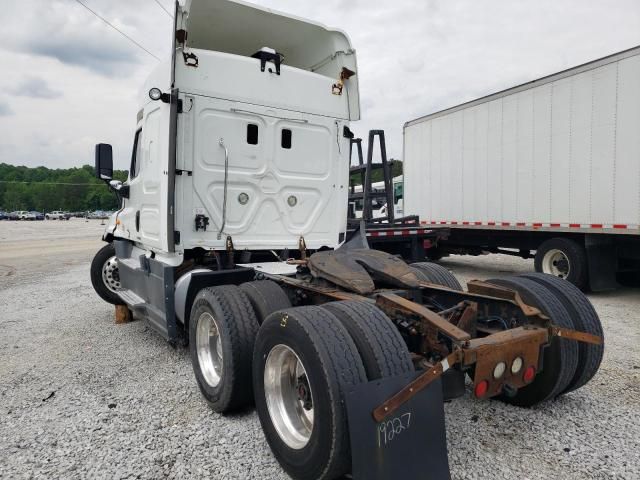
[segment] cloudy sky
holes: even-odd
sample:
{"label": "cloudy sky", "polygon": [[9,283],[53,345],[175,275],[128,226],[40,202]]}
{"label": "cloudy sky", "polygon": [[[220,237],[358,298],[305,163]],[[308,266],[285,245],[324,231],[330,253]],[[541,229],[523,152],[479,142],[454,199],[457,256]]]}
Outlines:
{"label": "cloudy sky", "polygon": [[[260,4],[347,30],[358,53],[363,120],[353,125],[353,130],[363,137],[370,128],[386,129],[390,155],[397,158],[402,154],[402,126],[405,121],[640,44],[640,0],[322,0],[255,0]],[[156,60],[101,22],[74,0],[6,0],[0,13],[4,33],[0,51],[0,162],[31,166],[66,167],[92,163],[93,145],[101,141],[114,144],[116,167],[127,168],[136,116],[136,93]],[[154,0],[82,0],[155,55],[162,57],[169,55],[171,19]],[[172,0],[157,0],[171,11]]]}

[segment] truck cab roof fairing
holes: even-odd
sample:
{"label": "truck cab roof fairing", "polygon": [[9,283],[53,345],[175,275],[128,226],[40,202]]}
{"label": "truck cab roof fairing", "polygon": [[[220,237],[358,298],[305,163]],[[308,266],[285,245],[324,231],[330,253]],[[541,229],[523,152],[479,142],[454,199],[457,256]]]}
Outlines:
{"label": "truck cab roof fairing", "polygon": [[[355,52],[347,35],[341,31],[327,28],[323,25],[237,0],[186,0],[186,4],[182,8],[183,16],[177,27],[187,31],[186,48],[209,50],[250,57],[264,47],[272,48],[284,56],[283,64],[292,67],[314,72],[337,80],[344,67],[357,73],[357,65]],[[351,107],[351,120],[359,119],[359,103],[358,80],[356,75],[350,79],[348,83]]]}

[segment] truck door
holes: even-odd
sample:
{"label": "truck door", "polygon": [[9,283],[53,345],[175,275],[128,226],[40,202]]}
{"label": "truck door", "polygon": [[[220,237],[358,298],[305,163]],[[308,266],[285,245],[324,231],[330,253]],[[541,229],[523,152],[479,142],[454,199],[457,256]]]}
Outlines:
{"label": "truck door", "polygon": [[[336,244],[343,216],[346,225],[346,187],[340,184],[338,173],[341,167],[346,173],[346,165],[338,165],[341,158],[337,151],[344,142],[338,132],[343,127],[334,119],[210,98],[197,97],[194,107],[193,148],[193,218],[199,215],[206,216],[209,223],[206,232],[202,230],[194,232],[196,243],[201,242],[223,246],[226,236],[231,236],[236,247],[263,249],[268,248],[297,247],[298,239],[303,236],[309,247]],[[228,163],[225,202],[225,159]],[[336,195],[339,189],[345,195]]]}
{"label": "truck door", "polygon": [[125,234],[132,240],[143,243],[147,247],[162,249],[166,249],[166,236],[162,234],[165,223],[161,211],[163,207],[161,193],[162,187],[163,171],[166,167],[166,147],[159,147],[160,120],[162,105],[156,102],[146,104],[142,126],[136,132],[128,183],[130,189],[129,196],[125,203],[125,207],[118,217],[124,228]]}

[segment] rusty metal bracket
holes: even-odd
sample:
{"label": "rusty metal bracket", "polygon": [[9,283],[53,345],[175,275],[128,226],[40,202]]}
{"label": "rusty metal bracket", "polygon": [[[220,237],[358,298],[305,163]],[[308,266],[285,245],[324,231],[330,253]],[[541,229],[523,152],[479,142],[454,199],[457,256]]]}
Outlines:
{"label": "rusty metal bracket", "polygon": [[587,333],[569,329],[562,328],[554,325],[550,327],[550,335],[573,340],[580,342],[597,345],[602,345],[604,342],[603,338],[598,336]]}
{"label": "rusty metal bracket", "polygon": [[456,351],[430,368],[374,410],[372,414],[376,422],[380,422],[389,415],[396,411],[399,407],[429,385],[455,364],[460,362],[462,355],[460,351]]}
{"label": "rusty metal bracket", "polygon": [[465,342],[471,339],[470,334],[454,325],[450,323],[439,315],[422,305],[416,303],[392,293],[385,293],[377,294],[376,303],[378,307],[387,312],[399,312],[420,317],[426,324],[434,328],[449,338],[457,342]]}
{"label": "rusty metal bracket", "polygon": [[472,280],[467,283],[469,293],[492,297],[513,302],[519,306],[526,317],[538,317],[541,319],[548,320],[548,318],[538,309],[529,305],[523,301],[520,295],[517,291],[507,288],[502,287],[478,280]]}

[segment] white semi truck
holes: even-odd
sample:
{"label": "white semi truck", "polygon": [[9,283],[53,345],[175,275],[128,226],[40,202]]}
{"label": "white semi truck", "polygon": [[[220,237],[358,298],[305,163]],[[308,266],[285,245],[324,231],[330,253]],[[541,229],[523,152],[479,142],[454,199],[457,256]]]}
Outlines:
{"label": "white semi truck", "polygon": [[616,288],[616,274],[640,270],[640,46],[491,95],[408,122],[404,128],[405,212],[419,215],[425,226],[450,228],[449,238],[429,253],[433,259],[448,253],[477,254],[484,252],[508,253],[530,258],[535,251],[535,270],[567,279],[582,288],[589,287],[595,290]]}
{"label": "white semi truck", "polygon": [[141,90],[128,180],[124,184],[113,180],[112,148],[107,144],[96,145],[96,173],[122,198],[122,207],[111,219],[103,237],[106,244],[92,261],[91,278],[96,292],[108,302],[128,308],[174,344],[188,344],[196,380],[205,401],[221,414],[255,405],[267,440],[281,466],[295,479],[335,479],[351,471],[355,479],[423,478],[427,468],[432,479],[449,479],[442,400],[465,394],[465,373],[473,380],[473,393],[478,399],[499,398],[514,405],[532,406],[580,388],[596,374],[604,351],[600,320],[587,299],[572,285],[549,276],[537,275],[469,284],[466,292],[446,269],[430,263],[407,264],[390,254],[368,249],[364,231],[346,239],[350,122],[360,117],[356,54],[345,34],[318,24],[237,1],[189,0],[175,6],[174,46],[170,59],[158,65]]}

